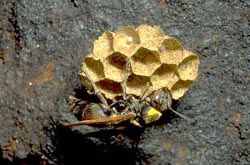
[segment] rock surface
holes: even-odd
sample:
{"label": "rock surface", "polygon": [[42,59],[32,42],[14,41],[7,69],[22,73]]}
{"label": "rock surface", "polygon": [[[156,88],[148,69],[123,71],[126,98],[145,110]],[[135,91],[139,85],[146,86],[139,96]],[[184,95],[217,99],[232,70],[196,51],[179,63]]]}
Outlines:
{"label": "rock surface", "polygon": [[[122,164],[207,164],[250,164],[250,94],[249,90],[250,86],[250,17],[249,13],[250,1],[196,0],[167,1],[159,0],[151,1],[147,0],[141,1],[103,1],[99,0],[85,1],[74,0],[68,1],[55,0],[51,1],[3,0],[0,4],[0,121],[0,139],[1,153],[0,164],[34,164],[38,163],[59,164],[73,164],[79,162]],[[89,127],[78,127],[73,129],[65,129],[60,125],[66,122],[71,122],[76,120],[70,111],[66,103],[66,98],[75,91],[79,93],[77,73],[80,68],[83,55],[89,54],[92,50],[92,42],[106,30],[115,31],[120,28],[128,25],[137,26],[145,23],[151,25],[159,25],[165,33],[176,38],[182,42],[185,48],[199,55],[200,61],[198,80],[177,104],[175,108],[188,117],[196,119],[196,123],[189,123],[169,113],[158,123],[141,130],[132,129],[125,131],[107,131]]]}

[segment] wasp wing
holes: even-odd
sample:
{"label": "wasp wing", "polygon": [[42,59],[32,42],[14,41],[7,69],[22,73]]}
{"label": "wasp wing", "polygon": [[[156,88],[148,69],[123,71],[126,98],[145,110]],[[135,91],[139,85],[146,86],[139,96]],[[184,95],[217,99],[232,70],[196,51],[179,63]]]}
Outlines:
{"label": "wasp wing", "polygon": [[84,125],[103,125],[114,124],[118,124],[124,121],[130,120],[131,119],[135,117],[135,114],[134,113],[130,113],[128,114],[116,116],[105,118],[96,119],[88,120],[76,121],[78,122],[64,124],[65,127],[70,127]]}

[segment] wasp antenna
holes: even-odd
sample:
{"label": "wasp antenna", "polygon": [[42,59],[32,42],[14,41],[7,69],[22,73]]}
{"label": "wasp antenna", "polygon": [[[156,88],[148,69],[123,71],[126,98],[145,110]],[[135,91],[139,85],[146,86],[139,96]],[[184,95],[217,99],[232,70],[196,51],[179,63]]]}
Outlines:
{"label": "wasp antenna", "polygon": [[178,112],[170,107],[169,108],[170,110],[177,115],[186,120],[190,122],[195,121],[193,119],[189,118],[182,114]]}
{"label": "wasp antenna", "polygon": [[140,101],[144,100],[147,96],[146,94],[150,86],[149,82],[147,82],[146,85],[146,87],[141,96]]}
{"label": "wasp antenna", "polygon": [[193,119],[189,118],[182,114],[178,112],[171,107],[172,103],[172,97],[170,92],[168,92],[168,100],[166,101],[168,101],[167,105],[168,103],[168,108],[174,113],[184,119],[191,122],[191,121],[195,121]]}
{"label": "wasp antenna", "polygon": [[104,105],[108,106],[107,100],[105,98],[101,93],[96,86],[94,82],[90,77],[88,73],[86,72],[84,68],[83,67],[82,71],[86,76],[90,82],[93,87],[94,91],[94,93],[98,96],[100,100]]}
{"label": "wasp antenna", "polygon": [[131,65],[129,60],[128,59],[127,57],[126,60],[126,76],[123,82],[122,83],[123,97],[124,100],[128,99],[127,98],[126,87],[127,89],[127,81],[130,73],[130,69]]}
{"label": "wasp antenna", "polygon": [[127,86],[128,85],[124,82],[121,83],[123,94],[123,100],[126,100],[127,98],[126,90]]}

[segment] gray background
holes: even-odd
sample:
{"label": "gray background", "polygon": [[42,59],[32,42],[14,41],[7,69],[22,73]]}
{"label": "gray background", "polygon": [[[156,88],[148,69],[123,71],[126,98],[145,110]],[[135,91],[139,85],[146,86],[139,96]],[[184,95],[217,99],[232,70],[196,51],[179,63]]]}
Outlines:
{"label": "gray background", "polygon": [[[131,164],[250,164],[250,94],[249,89],[250,85],[250,1],[244,0],[145,0],[138,1],[126,0],[109,1],[95,0],[36,0],[32,1],[28,0],[15,1],[11,0],[1,0],[0,6],[0,128],[1,164],[13,164],[46,162],[50,164],[74,164],[90,162],[92,163]],[[144,23],[152,25],[159,25],[167,35],[175,37],[181,41],[186,49],[190,50],[199,55],[200,59],[199,77],[185,96],[174,107],[188,117],[197,119],[195,123],[190,123],[168,113],[164,120],[140,130],[133,129],[124,132],[100,131],[91,127],[80,127],[72,129],[65,129],[59,125],[76,120],[67,107],[66,99],[79,85],[77,74],[84,56],[92,51],[94,41],[105,30],[115,31],[124,26],[130,25],[137,26]]]}

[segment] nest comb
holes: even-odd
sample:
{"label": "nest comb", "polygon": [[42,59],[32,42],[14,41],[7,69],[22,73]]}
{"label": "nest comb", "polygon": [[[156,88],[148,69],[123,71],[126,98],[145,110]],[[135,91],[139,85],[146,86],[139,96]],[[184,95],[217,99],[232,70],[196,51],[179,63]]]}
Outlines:
{"label": "nest comb", "polygon": [[[165,35],[163,31],[157,26],[141,25],[136,28],[130,26],[124,27],[115,32],[105,31],[94,43],[93,53],[84,57],[82,67],[89,75],[101,93],[108,99],[112,100],[122,95],[122,83],[126,76],[126,59],[131,63],[130,73],[127,82],[127,94],[131,94],[139,97],[145,89],[148,81],[150,85],[147,95],[156,90],[165,87],[169,90],[172,95],[173,99],[177,100],[185,94],[192,83],[196,79],[198,72],[199,59],[197,55],[183,48],[182,44],[175,38]],[[86,87],[90,93],[94,90],[86,76],[81,70],[78,75],[82,85]]]}

